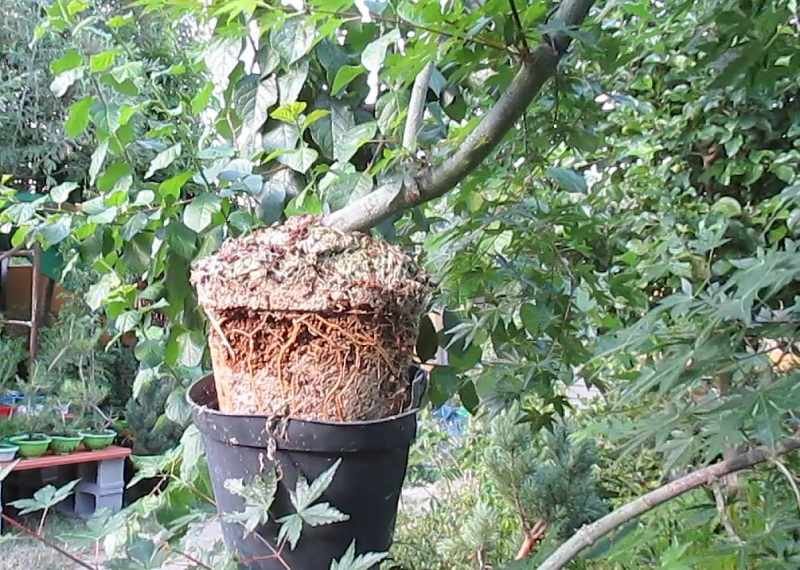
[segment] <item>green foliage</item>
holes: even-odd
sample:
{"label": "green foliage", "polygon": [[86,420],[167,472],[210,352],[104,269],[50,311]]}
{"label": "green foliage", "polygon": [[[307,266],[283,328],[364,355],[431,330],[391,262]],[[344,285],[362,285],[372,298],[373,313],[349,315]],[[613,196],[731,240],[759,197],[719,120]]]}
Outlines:
{"label": "green foliage", "polygon": [[[295,511],[276,520],[280,527],[275,548],[279,551],[287,542],[293,551],[301,537],[303,526],[308,525],[314,527],[348,520],[348,516],[326,502],[318,503],[317,501],[330,485],[341,462],[339,460],[317,477],[311,484],[300,474],[294,490],[290,492],[290,499]],[[241,497],[245,502],[244,511],[228,514],[226,521],[242,524],[249,534],[259,526],[265,524],[274,516],[269,512],[277,489],[277,475],[272,471],[258,475],[246,484],[240,479],[225,480],[225,487],[228,491]],[[352,566],[354,561],[346,557]]]}
{"label": "green foliage", "polygon": [[557,425],[552,432],[544,430],[537,441],[530,425],[523,422],[518,406],[512,405],[509,409],[499,414],[491,423],[485,459],[487,470],[497,486],[498,490],[517,512],[525,529],[532,529],[536,520],[542,520],[547,524],[550,534],[564,539],[570,537],[578,528],[593,521],[606,513],[607,508],[601,497],[594,470],[598,458],[593,447],[588,441],[573,443],[565,426]]}
{"label": "green foliage", "polygon": [[10,337],[4,334],[0,336],[0,387],[7,386],[16,378],[20,363],[27,357],[27,352],[24,338],[20,337]]}
{"label": "green foliage", "polygon": [[343,556],[339,561],[332,561],[330,570],[369,570],[386,558],[387,553],[369,553],[356,555],[356,546],[354,540],[350,545]]}
{"label": "green foliage", "polygon": [[132,394],[125,407],[125,417],[132,436],[134,453],[138,455],[159,455],[174,446],[180,439],[183,429],[183,425],[172,421],[164,413],[170,395],[178,384],[170,377],[165,375],[154,379],[143,384],[136,394]]}
{"label": "green foliage", "polygon": [[[501,411],[517,401],[526,426],[495,434],[493,473],[483,504],[464,496],[451,513],[435,509],[415,523],[420,542],[464,525],[464,556],[447,559],[430,542],[418,551],[433,553],[428,569],[475,565],[468,557],[492,543],[489,522],[495,513],[500,531],[495,550],[509,551],[509,506],[500,498],[524,494],[531,500],[512,509],[524,518],[547,517],[561,533],[581,523],[575,516],[600,513],[596,500],[554,509],[568,480],[592,498],[591,450],[563,433],[559,417],[572,413],[567,389],[584,384],[604,391],[613,405],[600,411],[592,433],[631,454],[645,453],[657,472],[640,481],[628,471],[606,474],[622,502],[669,473],[702,465],[737,447],[773,443],[796,430],[798,399],[795,347],[798,322],[796,240],[800,226],[797,23],[796,1],[679,0],[659,3],[607,3],[593,13],[594,21],[579,31],[567,64],[491,157],[449,195],[382,224],[380,233],[421,250],[441,289],[437,302],[448,308],[439,344],[447,350],[449,366],[435,369],[429,398],[436,404],[456,395],[470,411]],[[365,20],[350,2],[298,11],[276,2],[143,0],[132,6],[92,2],[48,5],[34,45],[49,56],[53,87],[65,100],[51,115],[65,127],[47,130],[92,156],[30,203],[6,188],[0,198],[0,219],[14,244],[61,245],[66,273],[87,265],[98,275],[85,290],[87,303],[116,335],[135,335],[140,366],[134,392],[163,375],[195,379],[207,364],[202,319],[187,280],[188,266],[232,235],[303,212],[331,212],[401,173],[410,157],[399,145],[409,87],[424,64],[435,63],[419,140],[426,160],[436,165],[449,157],[511,80],[521,35],[506,3],[407,1],[375,4]],[[719,526],[712,516],[693,526],[693,514],[710,512],[696,493],[670,509],[662,527],[647,520],[637,538],[652,545],[617,551],[613,564],[632,568],[658,564],[676,568],[717,553]],[[748,484],[747,507],[764,517],[739,529],[749,548],[733,547],[740,567],[792,567],[795,545],[784,509],[772,508],[783,495],[762,484],[761,473]],[[189,434],[185,449],[154,459],[142,469],[170,475],[169,491],[141,506],[174,523],[198,505],[207,487]],[[519,11],[531,46],[548,31],[551,2],[534,2]],[[186,418],[177,384],[167,397],[167,416]],[[14,66],[40,65],[14,41]],[[543,426],[551,432],[534,459],[530,442]],[[144,545],[135,559],[151,562],[159,548]],[[61,206],[80,193],[76,209]],[[508,450],[524,451],[502,464]],[[15,166],[43,159],[14,159]]]}
{"label": "green foliage", "polygon": [[19,514],[24,515],[42,510],[45,511],[50,509],[68,497],[80,480],[78,479],[58,488],[51,485],[46,486],[40,489],[34,494],[33,498],[27,499],[20,499],[10,503],[15,507],[21,510]]}
{"label": "green foliage", "polygon": [[244,527],[248,534],[252,533],[258,526],[266,524],[270,517],[269,511],[274,500],[278,480],[274,470],[268,470],[255,477],[245,485],[242,479],[229,479],[224,482],[224,486],[229,492],[242,498],[245,502],[245,507],[243,511],[227,514],[226,522],[239,523]]}
{"label": "green foliage", "polygon": [[[40,183],[54,184],[79,175],[88,165],[88,153],[83,146],[86,141],[70,141],[64,136],[63,122],[65,118],[64,101],[71,101],[75,95],[68,78],[75,74],[70,68],[78,54],[72,51],[61,58],[64,43],[57,38],[45,38],[32,48],[30,44],[46,3],[37,0],[4,0],[0,9],[0,45],[4,46],[0,58],[0,137],[5,142],[0,149],[0,172],[14,175],[26,181],[31,178]],[[50,69],[63,70],[62,80],[54,80]]]}
{"label": "green foliage", "polygon": [[290,500],[296,511],[277,520],[281,525],[278,537],[279,542],[287,540],[293,550],[299,540],[303,526],[308,525],[312,527],[331,524],[348,520],[350,516],[341,512],[333,506],[326,502],[320,503],[316,502],[330,485],[341,462],[340,458],[329,468],[315,479],[310,485],[302,475],[299,476],[294,491],[290,491]]}
{"label": "green foliage", "polygon": [[76,486],[80,483],[80,479],[76,479],[62,486],[57,488],[52,485],[48,485],[37,490],[34,494],[32,498],[25,498],[16,500],[10,503],[14,507],[20,509],[20,514],[23,515],[39,511],[43,511],[38,528],[40,535],[45,523],[47,515],[52,508],[67,498],[73,491]]}
{"label": "green foliage", "polygon": [[606,513],[605,489],[599,489],[597,463],[604,456],[596,454],[592,445],[559,425],[554,432],[534,430],[529,423],[522,422],[518,407],[514,406],[491,420],[477,418],[463,441],[442,453],[441,448],[425,446],[442,428],[433,424],[423,424],[420,439],[424,446],[412,457],[411,470],[418,463],[432,463],[439,466],[436,482],[416,489],[425,493],[421,502],[404,502],[399,517],[396,543],[392,550],[392,559],[401,569],[472,569],[482,564],[500,568],[514,558],[526,535],[540,519],[548,524],[548,530],[544,537],[545,545],[536,550],[545,551],[583,524],[592,521]]}

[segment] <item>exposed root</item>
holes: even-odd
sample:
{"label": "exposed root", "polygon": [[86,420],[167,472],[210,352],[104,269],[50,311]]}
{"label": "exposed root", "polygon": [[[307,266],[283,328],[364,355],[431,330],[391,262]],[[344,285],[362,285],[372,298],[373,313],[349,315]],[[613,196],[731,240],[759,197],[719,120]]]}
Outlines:
{"label": "exposed root", "polygon": [[[323,314],[310,312],[253,311],[246,309],[222,310],[221,330],[211,338],[218,392],[225,395],[220,402],[221,409],[226,412],[273,415],[287,414],[291,417],[310,420],[343,421],[378,419],[399,413],[406,409],[412,397],[406,373],[413,351],[415,328],[412,318],[400,315],[380,316],[363,312]],[[224,344],[222,339],[229,340],[230,350]]]}

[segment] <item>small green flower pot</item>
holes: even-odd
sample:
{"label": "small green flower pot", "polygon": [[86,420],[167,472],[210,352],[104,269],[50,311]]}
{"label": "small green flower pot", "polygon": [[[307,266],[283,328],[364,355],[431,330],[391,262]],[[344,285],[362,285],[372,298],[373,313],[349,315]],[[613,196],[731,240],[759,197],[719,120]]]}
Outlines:
{"label": "small green flower pot", "polygon": [[13,460],[19,450],[19,446],[8,443],[4,443],[0,442],[0,463],[5,462],[9,462]]}
{"label": "small green flower pot", "polygon": [[33,434],[32,436],[26,435],[20,435],[9,438],[12,443],[19,447],[19,453],[22,458],[33,458],[40,457],[46,453],[52,440],[44,434]]}
{"label": "small green flower pot", "polygon": [[52,442],[49,448],[55,453],[61,455],[66,455],[75,451],[83,440],[84,439],[82,435],[73,436],[61,435],[51,435]]}
{"label": "small green flower pot", "polygon": [[80,434],[83,438],[83,443],[88,449],[93,451],[105,449],[106,448],[113,444],[117,434],[112,430],[104,430],[101,432],[81,432]]}

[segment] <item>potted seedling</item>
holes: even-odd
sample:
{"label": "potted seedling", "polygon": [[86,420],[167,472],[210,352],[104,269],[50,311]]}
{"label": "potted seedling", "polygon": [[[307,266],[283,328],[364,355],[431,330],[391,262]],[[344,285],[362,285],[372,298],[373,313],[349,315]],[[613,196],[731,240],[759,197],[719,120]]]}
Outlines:
{"label": "potted seedling", "polygon": [[[20,337],[16,338],[9,337],[0,333],[0,387],[4,387],[16,379],[19,365],[26,357],[26,352],[24,342],[24,338]],[[6,392],[0,398],[0,418],[9,417],[13,414],[17,403],[22,397],[17,393]]]}
{"label": "potted seedling", "polygon": [[[224,243],[218,253],[195,264],[191,278],[209,322],[209,343],[214,373],[193,386],[189,393],[194,419],[204,439],[218,509],[222,515],[225,541],[253,569],[328,567],[331,560],[340,558],[354,539],[363,552],[386,552],[390,544],[410,446],[416,432],[416,402],[410,370],[420,316],[427,306],[431,285],[414,261],[399,248],[364,234],[347,233],[321,226],[315,218],[305,216]],[[303,539],[284,550],[280,561],[265,555],[265,543],[275,548],[285,535],[279,522],[298,510],[295,489],[327,472],[337,464],[336,474],[320,498],[348,516],[335,524],[302,523]],[[231,480],[248,482],[280,473],[270,517],[251,532],[229,520],[232,514],[246,510],[244,499],[231,490]]]}
{"label": "potted seedling", "polygon": [[65,373],[68,377],[57,387],[60,399],[70,402],[69,409],[74,416],[68,429],[81,439],[83,446],[90,450],[100,450],[108,447],[114,442],[117,433],[109,427],[114,423],[102,409],[101,405],[108,398],[108,389],[102,379],[100,367],[93,352],[97,342],[97,335],[81,335],[79,326],[71,318],[68,322],[70,332],[65,339],[73,348],[73,354],[68,355],[60,354],[48,367],[50,371]]}
{"label": "potted seedling", "polygon": [[113,424],[113,420],[100,408],[100,404],[107,396],[107,391],[95,382],[91,382],[84,379],[82,402],[84,406],[84,427],[80,432],[84,446],[90,450],[99,450],[104,449],[112,445],[117,435],[115,431],[109,427]]}
{"label": "potted seedling", "polygon": [[72,453],[77,450],[84,438],[81,434],[78,428],[79,419],[70,414],[70,404],[57,406],[57,418],[53,425],[50,436],[52,440],[51,449],[54,453],[61,455],[66,455]]}
{"label": "potted seedling", "polygon": [[99,417],[94,419],[86,430],[80,432],[80,435],[83,439],[83,443],[86,448],[93,451],[105,449],[113,444],[117,434],[114,430],[109,428],[110,422],[106,419]]}
{"label": "potted seedling", "polygon": [[39,457],[47,453],[52,439],[44,433],[47,429],[48,417],[45,400],[42,394],[46,385],[46,373],[45,368],[35,362],[30,371],[28,379],[24,383],[20,380],[20,389],[24,396],[24,401],[15,408],[15,415],[19,430],[18,434],[8,439],[13,444],[19,446],[19,455],[25,458]]}
{"label": "potted seedling", "polygon": [[9,462],[13,460],[19,450],[19,446],[11,443],[0,441],[0,463]]}
{"label": "potted seedling", "polygon": [[19,450],[19,446],[10,442],[7,438],[19,433],[19,420],[16,415],[4,420],[0,420],[0,462],[7,462],[13,460]]}
{"label": "potted seedling", "polygon": [[19,434],[9,438],[9,441],[14,445],[18,446],[20,456],[26,458],[33,458],[43,456],[48,450],[52,439],[42,431],[46,426],[46,417],[40,410],[31,406],[26,406],[25,412],[17,416],[21,430]]}

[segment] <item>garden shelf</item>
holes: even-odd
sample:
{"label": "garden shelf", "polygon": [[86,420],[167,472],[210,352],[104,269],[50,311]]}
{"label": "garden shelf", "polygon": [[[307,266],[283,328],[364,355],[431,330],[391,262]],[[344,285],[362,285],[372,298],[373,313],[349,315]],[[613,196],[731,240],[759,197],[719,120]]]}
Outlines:
{"label": "garden shelf", "polygon": [[[60,509],[68,514],[89,518],[96,510],[103,508],[116,512],[121,509],[124,489],[124,460],[131,455],[131,449],[117,446],[113,446],[99,451],[81,451],[66,455],[49,455],[32,459],[19,460],[11,472],[10,476],[17,472],[47,469],[70,465],[78,465],[78,473],[81,480],[72,496],[68,498]],[[0,512],[2,512],[2,482],[0,482]],[[0,469],[8,464],[0,463]],[[2,523],[0,519],[0,532],[2,532]]]}

